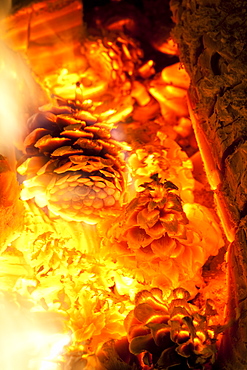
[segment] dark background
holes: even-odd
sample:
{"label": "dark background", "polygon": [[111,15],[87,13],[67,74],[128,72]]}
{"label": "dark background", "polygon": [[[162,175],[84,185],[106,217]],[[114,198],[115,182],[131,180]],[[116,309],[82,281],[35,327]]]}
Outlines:
{"label": "dark background", "polygon": [[[86,0],[82,0],[83,6],[83,17],[89,34],[93,35],[98,26],[96,20],[98,16],[101,20],[102,29],[109,19],[120,17],[119,18],[129,17],[133,19],[137,26],[137,32],[135,33],[127,29],[123,32],[137,40],[144,52],[143,62],[152,59],[155,63],[156,72],[161,71],[164,67],[178,62],[178,58],[173,56],[167,55],[157,50],[153,41],[161,42],[166,40],[170,36],[170,32],[173,26],[169,4],[169,0]],[[29,6],[33,3],[44,2],[44,0],[12,0],[12,14],[23,7]]]}

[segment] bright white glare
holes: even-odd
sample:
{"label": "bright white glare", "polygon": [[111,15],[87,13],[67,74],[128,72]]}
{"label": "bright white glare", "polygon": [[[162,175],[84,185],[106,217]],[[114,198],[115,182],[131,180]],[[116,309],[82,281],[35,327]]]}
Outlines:
{"label": "bright white glare", "polygon": [[[71,338],[69,334],[59,333],[56,327],[51,327],[52,323],[48,325],[42,321],[46,315],[39,316],[23,307],[10,303],[2,296],[0,291],[0,346],[1,370],[61,370],[61,358],[65,346],[71,342]],[[50,313],[47,312],[48,318]]]}
{"label": "bright white glare", "polygon": [[[70,343],[71,339],[69,335],[65,334],[52,334],[43,332],[27,330],[23,329],[23,331],[18,333],[11,333],[11,338],[6,337],[6,341],[10,343],[9,354],[9,360],[6,361],[7,366],[6,370],[10,370],[12,365],[16,366],[16,362],[12,358],[11,354],[19,359],[18,361],[20,368],[17,370],[60,370],[59,358],[62,354],[64,347]],[[23,362],[23,366],[19,364]]]}
{"label": "bright white glare", "polygon": [[69,335],[67,335],[55,334],[52,339],[54,342],[51,346],[49,356],[43,360],[42,360],[40,369],[38,370],[57,370],[57,368],[58,364],[55,363],[56,359],[58,359],[62,352],[64,347],[70,343],[71,339]]}
{"label": "bright white glare", "polygon": [[68,345],[71,340],[70,336],[66,334],[53,334],[37,331],[29,331],[26,345],[29,345],[32,350],[33,355],[36,354],[36,356],[32,356],[33,358],[29,360],[28,370],[60,370],[58,360],[61,355],[63,351],[64,346]]}

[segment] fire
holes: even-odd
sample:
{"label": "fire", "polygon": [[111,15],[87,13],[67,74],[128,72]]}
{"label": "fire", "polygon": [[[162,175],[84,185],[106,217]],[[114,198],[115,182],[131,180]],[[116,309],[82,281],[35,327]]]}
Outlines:
{"label": "fire", "polygon": [[[0,260],[1,274],[2,314],[6,319],[5,332],[0,347],[4,354],[6,370],[18,366],[22,370],[113,369],[126,363],[146,370],[158,366],[211,366],[215,359],[217,335],[213,326],[224,324],[224,288],[216,305],[211,304],[210,298],[215,288],[220,289],[213,277],[206,283],[204,269],[226,244],[212,201],[207,202],[208,181],[203,182],[193,167],[194,155],[198,150],[190,120],[186,98],[189,81],[187,74],[178,63],[164,68],[159,74],[155,69],[155,60],[143,60],[143,48],[136,39],[117,31],[122,22],[114,22],[114,32],[106,36],[86,36],[81,16],[82,5],[77,0],[59,5],[49,1],[33,5],[4,20],[6,31],[4,38],[18,56],[20,52],[25,55],[39,85],[28,74],[28,86],[33,87],[39,96],[32,109],[26,109],[27,102],[17,96],[15,100],[18,113],[13,119],[9,113],[16,110],[8,106],[12,92],[0,90],[2,122],[9,122],[7,135],[13,142],[5,142],[7,149],[0,168],[1,191],[0,208],[3,234]],[[8,79],[17,83],[16,93],[26,87],[19,75],[25,75],[14,62],[9,69]],[[19,185],[14,170],[9,168],[7,161],[12,161],[8,150],[15,144],[23,153],[18,152]],[[177,48],[169,38],[159,50],[173,55]],[[28,123],[21,123],[22,133],[18,133],[16,125],[25,116],[29,117]],[[11,351],[18,341],[17,360],[11,359]],[[213,174],[208,180],[213,190],[217,178]],[[163,354],[164,350],[175,358],[174,363]],[[16,226],[12,231],[8,226],[11,222]],[[29,29],[29,42],[24,38]],[[0,77],[3,81],[6,74],[2,73]],[[13,132],[9,129],[14,121]],[[12,361],[21,361],[20,366]],[[6,68],[6,60],[1,68]]]}

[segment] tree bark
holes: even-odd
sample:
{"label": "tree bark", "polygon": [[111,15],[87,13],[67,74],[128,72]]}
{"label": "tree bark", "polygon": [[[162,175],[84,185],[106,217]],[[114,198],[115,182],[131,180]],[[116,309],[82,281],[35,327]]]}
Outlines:
{"label": "tree bark", "polygon": [[218,206],[229,240],[233,241],[228,252],[229,280],[229,293],[227,317],[231,324],[225,332],[220,346],[217,369],[232,369],[246,370],[247,366],[247,246],[246,238],[247,230],[247,102],[246,94],[247,90],[247,46],[247,0],[171,0],[170,5],[176,25],[173,31],[174,38],[179,45],[180,59],[191,79],[191,83],[188,94],[197,139],[206,153],[204,157],[206,170],[211,178],[210,183],[215,192],[215,196]]}

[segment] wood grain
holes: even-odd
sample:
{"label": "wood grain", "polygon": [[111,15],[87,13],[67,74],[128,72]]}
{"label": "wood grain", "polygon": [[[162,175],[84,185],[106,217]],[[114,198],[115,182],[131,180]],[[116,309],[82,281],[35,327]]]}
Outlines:
{"label": "wood grain", "polygon": [[247,66],[247,30],[246,26],[247,14],[247,1],[230,0],[172,0],[170,4],[176,26],[173,32],[174,37],[179,44],[180,54],[180,59],[191,79],[188,95],[197,132],[202,134],[209,152],[219,179],[214,189],[216,197],[226,207],[225,216],[231,226],[235,239],[228,252],[229,288],[229,296],[227,318],[231,324],[224,334],[219,354],[217,369],[238,369],[246,370],[247,366],[247,307],[246,303],[247,291],[247,251],[246,240],[247,226],[246,222],[247,206],[247,112],[247,82],[246,78]]}

